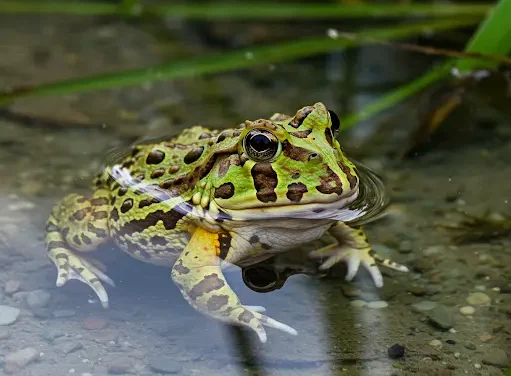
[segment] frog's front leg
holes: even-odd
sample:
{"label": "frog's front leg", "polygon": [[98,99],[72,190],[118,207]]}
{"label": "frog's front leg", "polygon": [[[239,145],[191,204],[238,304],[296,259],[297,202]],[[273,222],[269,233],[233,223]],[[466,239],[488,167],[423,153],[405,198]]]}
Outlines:
{"label": "frog's front leg", "polygon": [[46,231],[46,243],[48,255],[57,268],[57,279],[56,283],[58,287],[63,286],[69,279],[77,279],[87,284],[94,290],[104,307],[108,307],[108,296],[100,280],[114,285],[112,280],[97,267],[93,263],[77,253],[93,251],[101,244],[108,241],[108,226],[109,208],[108,190],[97,190],[92,198],[88,199],[82,196],[73,194],[66,197],[55,206],[47,222]]}
{"label": "frog's front leg", "polygon": [[296,335],[297,333],[294,329],[286,325],[259,313],[259,309],[242,305],[236,294],[229,286],[221,270],[219,257],[220,249],[219,234],[212,233],[202,228],[196,228],[190,240],[173,267],[172,276],[174,282],[190,305],[200,312],[222,321],[235,325],[246,326],[254,330],[258,335],[263,344],[267,339],[265,330],[262,325],[272,327]]}
{"label": "frog's front leg", "polygon": [[355,276],[361,264],[368,270],[376,286],[379,287],[383,286],[383,278],[376,264],[378,263],[386,267],[403,272],[408,272],[408,268],[383,257],[372,250],[367,240],[367,236],[361,228],[352,228],[342,222],[338,222],[329,229],[329,233],[335,238],[337,242],[314,251],[310,255],[314,258],[321,259],[322,263],[319,268],[323,270],[329,269],[334,265],[341,261],[346,261],[348,270],[346,276],[346,280],[352,280]]}

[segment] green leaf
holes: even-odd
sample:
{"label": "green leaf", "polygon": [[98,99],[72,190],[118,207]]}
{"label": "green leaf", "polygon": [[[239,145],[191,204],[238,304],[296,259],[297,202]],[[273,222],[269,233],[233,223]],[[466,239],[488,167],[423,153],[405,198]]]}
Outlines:
{"label": "green leaf", "polygon": [[[511,0],[501,0],[490,14],[481,24],[478,29],[469,42],[465,50],[467,52],[491,55],[500,55],[505,56],[511,52]],[[479,59],[464,58],[459,60],[456,65],[458,69],[461,73],[465,73],[479,69],[493,69],[497,67],[498,63],[486,61]]]}

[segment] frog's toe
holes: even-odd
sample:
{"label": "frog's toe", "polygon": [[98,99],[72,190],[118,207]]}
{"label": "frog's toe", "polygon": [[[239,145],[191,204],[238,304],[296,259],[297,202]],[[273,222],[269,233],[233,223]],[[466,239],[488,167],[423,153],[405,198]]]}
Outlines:
{"label": "frog's toe", "polygon": [[251,310],[257,312],[265,312],[266,310],[266,308],[262,306],[254,306],[244,305],[245,308],[249,310]]}
{"label": "frog's toe", "polygon": [[293,328],[285,324],[280,322],[260,313],[255,310],[247,308],[247,306],[243,306],[231,313],[232,323],[236,325],[240,325],[248,327],[254,330],[262,343],[267,343],[267,336],[264,327],[265,326],[280,330],[293,335],[297,335],[297,331]]}
{"label": "frog's toe", "polygon": [[77,256],[68,250],[67,252],[61,252],[55,260],[58,272],[58,276],[56,282],[56,286],[60,287],[67,283],[70,280],[78,280],[88,285],[94,291],[104,308],[108,308],[108,295],[101,282],[101,280],[113,286],[115,286],[114,282],[103,272],[89,262]]}

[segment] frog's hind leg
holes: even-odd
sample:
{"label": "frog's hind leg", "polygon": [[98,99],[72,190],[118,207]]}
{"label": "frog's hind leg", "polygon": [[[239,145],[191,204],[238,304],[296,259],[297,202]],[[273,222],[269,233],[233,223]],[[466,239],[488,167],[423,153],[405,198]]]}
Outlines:
{"label": "frog's hind leg", "polygon": [[109,205],[108,190],[97,190],[91,200],[79,195],[70,195],[66,197],[55,206],[47,222],[46,231],[46,243],[48,255],[57,268],[57,279],[56,283],[58,287],[63,286],[68,280],[75,279],[82,281],[92,288],[105,308],[108,306],[108,296],[101,282],[102,281],[113,285],[113,281],[102,271],[93,264],[94,260],[89,261],[78,253],[93,251],[101,244],[108,241],[108,209]]}
{"label": "frog's hind leg", "polygon": [[352,280],[355,276],[361,264],[368,270],[376,286],[379,287],[383,286],[383,278],[377,264],[399,271],[404,272],[408,271],[407,267],[394,262],[379,255],[372,249],[367,240],[367,236],[361,228],[352,228],[342,222],[338,222],[329,229],[329,233],[336,239],[336,243],[331,244],[310,253],[313,258],[321,259],[322,263],[319,268],[323,270],[329,269],[334,265],[341,261],[346,261],[348,269],[346,276],[346,280]]}
{"label": "frog's hind leg", "polygon": [[263,326],[272,327],[294,335],[298,333],[292,328],[260,313],[265,309],[261,307],[251,307],[242,305],[236,294],[228,285],[221,270],[219,257],[220,251],[219,234],[212,233],[198,227],[194,232],[190,240],[173,267],[172,276],[174,282],[190,305],[200,312],[219,320],[235,325],[245,326],[251,328],[258,334],[260,340],[264,343],[267,339],[265,330]]}

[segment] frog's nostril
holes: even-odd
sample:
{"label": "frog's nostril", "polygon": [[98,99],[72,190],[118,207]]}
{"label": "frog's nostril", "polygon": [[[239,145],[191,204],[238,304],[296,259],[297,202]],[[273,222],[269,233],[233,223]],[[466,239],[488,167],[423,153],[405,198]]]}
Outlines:
{"label": "frog's nostril", "polygon": [[262,267],[248,267],[242,270],[242,274],[243,280],[248,287],[253,290],[257,292],[269,292],[274,290],[277,281],[279,277],[277,272],[268,268]]}
{"label": "frog's nostril", "polygon": [[311,153],[308,158],[309,162],[310,161],[314,159],[319,159],[320,157],[321,156],[317,153]]}

